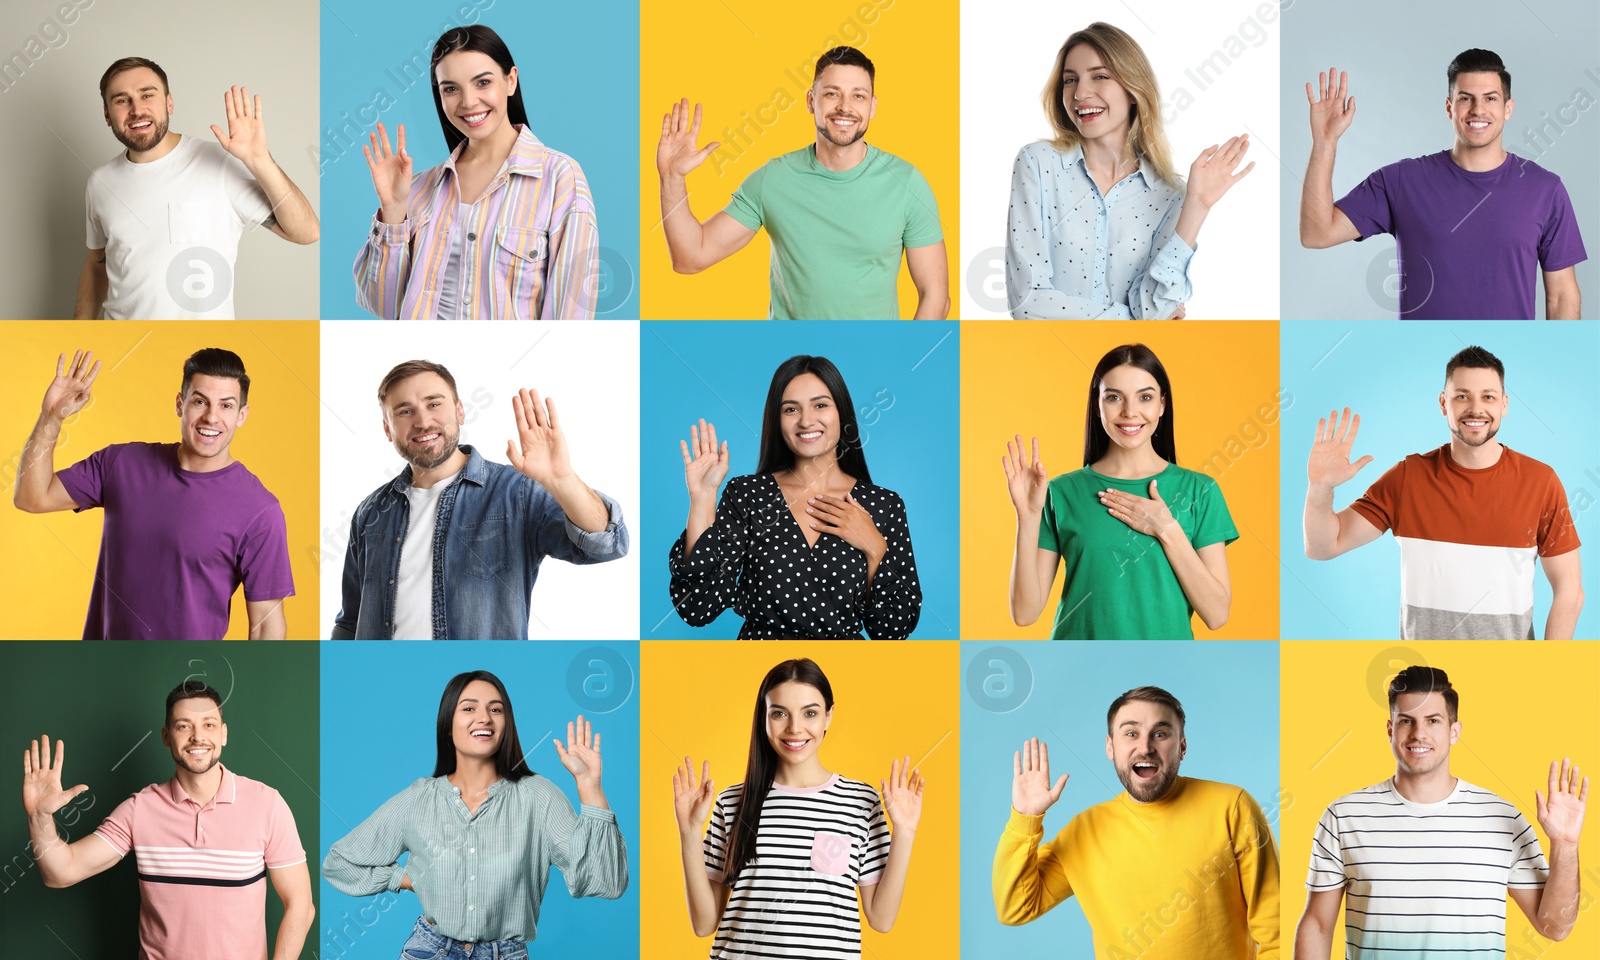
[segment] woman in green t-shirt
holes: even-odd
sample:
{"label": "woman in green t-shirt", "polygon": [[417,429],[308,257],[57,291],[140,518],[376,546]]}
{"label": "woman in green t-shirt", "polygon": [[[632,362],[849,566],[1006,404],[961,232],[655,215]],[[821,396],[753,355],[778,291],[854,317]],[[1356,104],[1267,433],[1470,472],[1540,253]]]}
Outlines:
{"label": "woman in green t-shirt", "polygon": [[1129,344],[1111,349],[1097,364],[1089,388],[1082,469],[1050,479],[1041,463],[1037,436],[1028,454],[1018,434],[1003,459],[1010,496],[1017,514],[1017,538],[1009,592],[1012,618],[1019,626],[1033,624],[1045,607],[1059,562],[1065,560],[1064,585],[1051,639],[1193,639],[1190,616],[1196,612],[1208,628],[1216,631],[1227,621],[1232,595],[1224,547],[1239,537],[1217,483],[1206,474],[1177,467],[1171,385],[1161,361],[1143,344]]}

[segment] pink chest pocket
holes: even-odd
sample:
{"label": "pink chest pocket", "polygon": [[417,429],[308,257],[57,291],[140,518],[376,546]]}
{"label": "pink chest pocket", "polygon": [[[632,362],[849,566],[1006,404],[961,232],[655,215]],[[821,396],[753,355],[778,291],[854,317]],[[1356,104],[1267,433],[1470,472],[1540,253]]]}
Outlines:
{"label": "pink chest pocket", "polygon": [[820,873],[836,876],[843,876],[848,872],[852,847],[852,839],[847,835],[825,831],[817,831],[814,836],[811,851],[810,864],[812,868]]}

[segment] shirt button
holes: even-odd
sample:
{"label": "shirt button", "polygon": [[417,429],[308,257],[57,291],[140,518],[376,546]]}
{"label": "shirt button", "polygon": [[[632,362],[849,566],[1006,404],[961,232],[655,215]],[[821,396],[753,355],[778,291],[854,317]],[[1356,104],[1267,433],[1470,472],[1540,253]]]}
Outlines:
{"label": "shirt button", "polygon": [[389,585],[393,585],[396,581],[394,579],[390,579],[388,582]]}
{"label": "shirt button", "polygon": [[475,881],[475,875],[470,875],[469,877],[469,881]]}
{"label": "shirt button", "polygon": [[375,236],[379,235],[379,228],[374,227],[371,234]]}
{"label": "shirt button", "polygon": [[402,538],[397,536],[395,539],[395,542],[398,543],[402,541]]}
{"label": "shirt button", "polygon": [[471,911],[475,910],[475,906],[470,904],[468,908],[470,912]]}
{"label": "shirt button", "polygon": [[476,239],[476,232],[468,232],[467,238],[469,242],[474,242]]}
{"label": "shirt button", "polygon": [[469,854],[475,854],[475,848],[469,848]]}

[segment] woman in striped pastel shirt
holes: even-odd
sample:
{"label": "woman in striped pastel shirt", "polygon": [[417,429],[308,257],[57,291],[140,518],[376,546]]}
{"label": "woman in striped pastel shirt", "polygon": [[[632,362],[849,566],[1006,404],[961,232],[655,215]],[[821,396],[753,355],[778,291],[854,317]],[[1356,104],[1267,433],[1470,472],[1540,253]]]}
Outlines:
{"label": "woman in striped pastel shirt", "polygon": [[601,788],[600,739],[581,716],[567,727],[567,743],[554,741],[561,763],[575,779],[582,810],[576,815],[559,787],[526,768],[509,697],[498,677],[487,671],[473,671],[452,677],[442,695],[436,722],[437,763],[433,778],[416,780],[330,848],[321,871],[335,888],[353,897],[412,889],[424,909],[403,949],[403,956],[461,960],[474,957],[526,960],[526,944],[532,941],[551,867],[559,869],[572,896],[617,899],[628,885],[627,848]]}
{"label": "woman in striped pastel shirt", "polygon": [[[860,922],[863,912],[874,931],[889,932],[899,912],[921,809],[923,780],[908,758],[892,761],[890,779],[881,782],[883,799],[869,784],[842,777],[824,768],[817,754],[831,719],[833,696],[828,679],[814,661],[801,659],[779,663],[765,676],[756,699],[745,781],[715,795],[707,760],[697,781],[689,756],[673,777],[675,807],[691,924],[697,937],[716,935],[710,954],[713,958],[744,955],[802,960],[860,960]],[[702,841],[700,829],[709,814],[712,819]]]}
{"label": "woman in striped pastel shirt", "polygon": [[452,29],[439,38],[432,51],[433,95],[450,158],[414,177],[403,124],[393,150],[383,122],[364,147],[380,206],[353,268],[358,300],[366,310],[385,319],[594,319],[599,261],[596,216],[587,181],[576,160],[545,147],[528,128],[517,69],[505,44],[491,28],[477,25]]}

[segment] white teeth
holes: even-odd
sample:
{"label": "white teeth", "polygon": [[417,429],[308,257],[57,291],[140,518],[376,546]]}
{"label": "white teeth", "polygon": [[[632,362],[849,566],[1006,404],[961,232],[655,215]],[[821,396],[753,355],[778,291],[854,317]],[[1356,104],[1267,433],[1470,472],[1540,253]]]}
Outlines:
{"label": "white teeth", "polygon": [[439,437],[439,433],[433,433],[415,438],[413,442],[422,443],[431,442]]}
{"label": "white teeth", "polygon": [[221,431],[215,430],[209,430],[206,428],[197,428],[197,431],[203,436],[209,438],[220,436]]}
{"label": "white teeth", "polygon": [[478,114],[468,115],[463,118],[466,123],[478,123],[488,116],[488,112],[486,111]]}
{"label": "white teeth", "polygon": [[1092,107],[1088,108],[1079,108],[1077,112],[1079,117],[1088,117],[1097,116],[1104,112],[1105,108]]}

